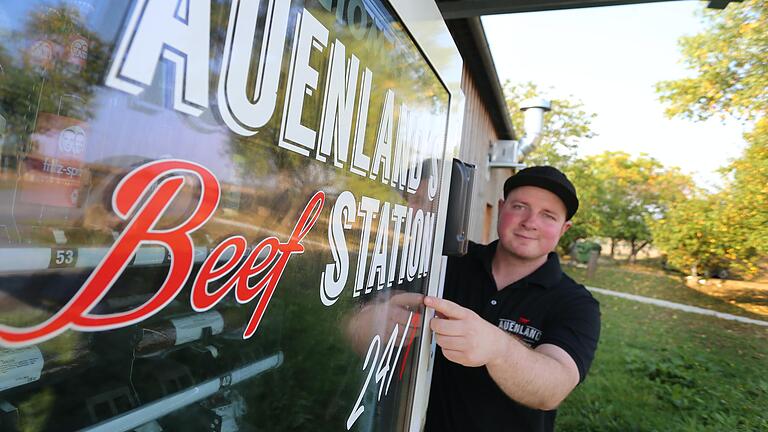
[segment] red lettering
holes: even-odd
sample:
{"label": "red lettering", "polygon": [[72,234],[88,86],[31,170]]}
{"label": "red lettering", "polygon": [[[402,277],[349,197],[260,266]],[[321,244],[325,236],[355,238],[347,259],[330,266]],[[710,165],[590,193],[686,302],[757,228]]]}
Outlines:
{"label": "red lettering", "polygon": [[[245,252],[247,244],[246,240],[241,236],[233,236],[226,239],[213,249],[202,265],[194,282],[191,294],[191,304],[194,310],[201,312],[207,311],[220,301],[232,287],[228,282],[213,293],[209,293],[207,289],[209,283],[219,279],[229,273],[242,258]],[[230,247],[234,248],[234,252],[224,265],[214,268],[225,251]]]}
{"label": "red lettering", "polygon": [[[233,257],[224,265],[214,270],[213,269],[218,257],[213,258],[213,252],[204,263],[194,284],[191,296],[193,308],[199,311],[210,309],[224,297],[231,289],[235,288],[235,299],[243,305],[260,296],[256,307],[242,337],[249,338],[255,333],[273,295],[291,255],[303,253],[304,248],[301,242],[317,221],[323,207],[325,196],[320,190],[313,196],[305,207],[292,232],[290,239],[285,243],[280,242],[276,236],[271,236],[264,239],[255,246],[238,270],[219,288],[212,294],[207,291],[207,287],[210,282],[221,277],[232,269],[244,252],[239,253],[237,260]],[[269,269],[262,279],[251,286],[250,280]],[[214,251],[220,250],[218,255],[224,252],[221,244]],[[260,261],[259,255],[266,254]]]}
{"label": "red lettering", "polygon": [[[201,227],[212,215],[219,203],[220,189],[218,181],[210,171],[195,163],[178,160],[164,160],[145,164],[128,174],[118,185],[112,197],[113,209],[118,216],[130,222],[80,289],[66,305],[52,317],[39,325],[20,328],[0,325],[0,344],[7,346],[21,346],[35,344],[52,338],[70,328],[83,331],[96,331],[126,327],[148,318],[161,310],[178,295],[190,276],[194,261],[194,245],[190,234]],[[214,306],[234,287],[237,302],[246,303],[259,296],[259,301],[244,332],[244,338],[249,338],[255,333],[291,256],[303,253],[304,247],[301,242],[318,220],[324,204],[325,196],[320,190],[309,200],[286,243],[282,243],[274,236],[267,237],[255,246],[243,263],[227,282],[213,292],[208,292],[208,285],[230,273],[245,254],[247,242],[242,236],[229,237],[214,248],[204,262],[193,284],[190,301],[196,311],[205,311]],[[132,310],[111,314],[95,315],[89,313],[109,291],[139,247],[144,244],[158,244],[168,249],[171,260],[167,277],[156,293],[144,304]],[[178,226],[170,229],[156,229],[156,225],[184,185],[185,179],[183,173],[197,175],[201,185],[201,194],[196,207],[190,216]],[[228,249],[233,249],[232,255],[220,266],[219,261]],[[265,276],[251,287],[249,281],[265,271]],[[258,261],[263,252],[267,253]]]}
{"label": "red lettering", "polygon": [[[318,191],[310,200],[303,211],[292,232],[291,237],[287,243],[278,243],[275,247],[279,252],[277,261],[264,278],[251,289],[244,289],[235,293],[239,301],[243,300],[248,301],[263,291],[256,308],[244,332],[243,338],[249,338],[255,333],[280,279],[287,263],[292,254],[302,254],[305,248],[300,243],[317,221],[324,204],[325,196],[322,191]],[[271,238],[267,238],[262,244]]]}
{"label": "red lettering", "polygon": [[[118,185],[113,195],[113,207],[118,216],[126,220],[134,213],[128,225],[80,289],[66,305],[50,319],[36,326],[20,328],[0,325],[0,342],[8,346],[28,345],[47,340],[70,328],[86,331],[95,331],[124,327],[148,318],[159,311],[173,299],[183,287],[190,274],[194,255],[193,244],[190,234],[206,222],[218,206],[220,191],[218,181],[210,171],[195,163],[178,160],[162,160],[145,164],[128,174]],[[141,244],[159,244],[169,249],[171,260],[168,275],[156,294],[144,304],[133,310],[113,314],[93,315],[88,312],[107,294]],[[202,184],[201,195],[196,208],[188,219],[179,226],[171,229],[155,229],[156,224],[184,184],[182,172],[196,175]],[[151,186],[159,181],[159,186],[150,194]],[[148,195],[147,199],[141,204],[142,198]]]}

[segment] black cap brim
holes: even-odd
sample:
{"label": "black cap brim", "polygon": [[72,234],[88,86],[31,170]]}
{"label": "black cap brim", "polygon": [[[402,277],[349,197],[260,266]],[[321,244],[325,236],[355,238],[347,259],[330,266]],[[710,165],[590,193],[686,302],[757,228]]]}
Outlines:
{"label": "black cap brim", "polygon": [[518,187],[525,186],[535,186],[550,191],[559,197],[566,207],[566,220],[570,220],[575,214],[579,205],[578,199],[574,193],[558,182],[550,178],[541,176],[528,174],[529,175],[517,175],[509,177],[504,184],[504,199],[506,199],[510,191]]}

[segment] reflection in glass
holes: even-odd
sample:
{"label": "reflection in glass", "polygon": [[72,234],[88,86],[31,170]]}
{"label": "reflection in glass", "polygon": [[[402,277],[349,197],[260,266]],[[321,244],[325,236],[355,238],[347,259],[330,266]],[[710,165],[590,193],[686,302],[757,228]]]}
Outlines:
{"label": "reflection in glass", "polygon": [[[134,213],[118,215],[112,199],[127,174],[156,161],[180,159],[200,164],[217,176],[221,200],[211,218],[190,235],[194,248],[191,273],[178,294],[154,315],[131,325],[91,332],[67,330],[47,340],[24,347],[0,347],[0,429],[12,431],[131,430],[142,432],[170,431],[333,430],[403,430],[407,421],[423,315],[420,301],[430,279],[414,260],[402,259],[407,235],[430,232],[439,203],[437,169],[443,148],[449,94],[385,3],[352,2],[338,10],[327,2],[293,2],[274,115],[254,136],[234,134],[216,114],[216,89],[232,2],[211,1],[209,82],[211,102],[199,117],[173,109],[175,65],[159,60],[151,84],[135,95],[104,85],[128,18],[140,2],[37,1],[0,4],[0,324],[17,328],[31,327],[53,318],[78,295],[133,220]],[[299,16],[310,12],[329,32],[329,43],[341,42],[371,78],[367,116],[352,115],[350,158],[357,142],[363,155],[374,155],[377,140],[388,136],[381,124],[388,102],[393,109],[388,141],[421,140],[430,144],[390,179],[383,179],[383,162],[362,175],[313,156],[305,157],[278,146],[294,34]],[[302,241],[303,251],[290,259],[256,333],[249,340],[242,337],[259,299],[241,305],[231,292],[207,311],[194,310],[189,301],[196,274],[213,249],[228,237],[243,236],[250,248],[271,235],[286,243],[308,199],[317,191],[325,192],[325,206],[313,230]],[[130,258],[109,290],[89,313],[99,317],[136,310],[150,301],[167,279],[173,257],[164,243],[146,243]],[[333,307],[323,306],[318,295],[321,275],[334,260],[328,238],[332,207],[344,192],[379,203],[364,243],[365,219],[359,215],[345,232],[352,277]],[[193,215],[201,198],[201,181],[192,173],[183,173],[184,184],[155,223],[158,230],[176,228]],[[391,257],[393,275],[406,275],[388,284],[372,275],[372,286],[353,296],[356,262],[371,262],[379,232]],[[319,75],[318,89],[306,94],[301,123],[317,131],[322,119],[330,46],[310,59]],[[397,187],[395,177],[415,174],[415,194]],[[206,287],[211,293],[222,287],[242,261]],[[397,234],[391,217],[383,217],[385,209],[404,208]],[[264,39],[265,6],[260,11],[254,40]],[[418,136],[417,125],[429,124],[433,135]],[[405,228],[418,213],[420,228]],[[382,378],[365,381],[370,371]],[[362,271],[368,283],[370,264]],[[224,266],[225,254],[215,265]]]}

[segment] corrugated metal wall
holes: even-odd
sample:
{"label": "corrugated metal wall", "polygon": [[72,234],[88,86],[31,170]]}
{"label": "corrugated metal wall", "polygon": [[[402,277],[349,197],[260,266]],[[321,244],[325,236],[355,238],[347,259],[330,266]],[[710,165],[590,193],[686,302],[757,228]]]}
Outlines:
{"label": "corrugated metal wall", "polygon": [[465,112],[460,153],[460,159],[466,162],[475,164],[477,168],[474,185],[472,206],[469,229],[469,239],[475,242],[486,243],[497,238],[496,226],[498,207],[498,201],[502,196],[502,186],[507,177],[512,173],[512,169],[498,169],[488,170],[488,158],[490,145],[498,139],[496,132],[493,127],[488,111],[479,96],[474,80],[465,65],[462,81],[462,89],[465,95]]}

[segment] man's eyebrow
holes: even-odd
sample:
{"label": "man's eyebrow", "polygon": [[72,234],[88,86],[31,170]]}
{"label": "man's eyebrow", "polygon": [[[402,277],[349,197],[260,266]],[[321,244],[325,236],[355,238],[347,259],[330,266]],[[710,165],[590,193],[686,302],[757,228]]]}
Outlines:
{"label": "man's eyebrow", "polygon": [[551,215],[557,218],[560,217],[560,213],[558,211],[551,209],[546,208],[542,209],[542,211],[547,214]]}

